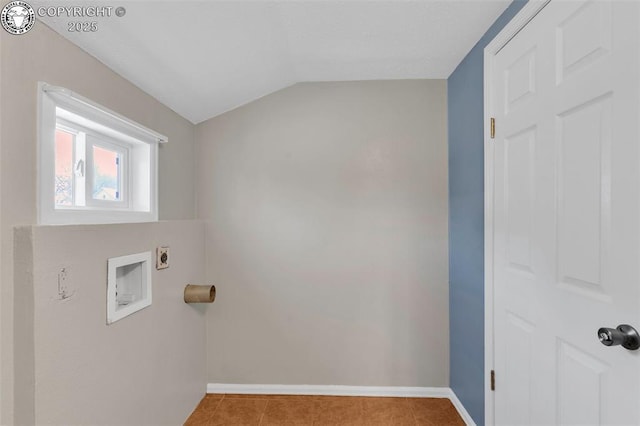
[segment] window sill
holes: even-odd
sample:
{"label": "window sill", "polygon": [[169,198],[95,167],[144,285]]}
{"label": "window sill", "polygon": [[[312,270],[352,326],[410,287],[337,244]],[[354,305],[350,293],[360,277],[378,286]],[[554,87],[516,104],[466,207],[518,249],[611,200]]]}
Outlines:
{"label": "window sill", "polygon": [[65,209],[63,210],[57,210],[52,214],[40,217],[39,223],[43,225],[62,225],[85,224],[104,224],[127,223],[158,222],[157,216],[150,212],[114,211],[116,210],[104,211],[79,210]]}

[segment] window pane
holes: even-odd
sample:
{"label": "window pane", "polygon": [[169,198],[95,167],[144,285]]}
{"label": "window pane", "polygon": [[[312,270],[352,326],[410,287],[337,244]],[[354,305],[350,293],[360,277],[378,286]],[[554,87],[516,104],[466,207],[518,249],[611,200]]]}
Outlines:
{"label": "window pane", "polygon": [[55,206],[73,206],[73,149],[75,136],[68,132],[56,128],[55,141]]}
{"label": "window pane", "polygon": [[120,154],[116,151],[96,146],[93,146],[93,179],[92,198],[98,200],[117,201],[121,201],[120,184],[120,175],[119,170],[122,159]]}

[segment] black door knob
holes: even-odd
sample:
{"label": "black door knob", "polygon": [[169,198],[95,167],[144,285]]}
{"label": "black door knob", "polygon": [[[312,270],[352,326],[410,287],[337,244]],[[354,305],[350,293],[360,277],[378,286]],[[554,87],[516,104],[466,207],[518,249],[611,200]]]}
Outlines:
{"label": "black door knob", "polygon": [[601,343],[606,346],[613,346],[620,345],[629,350],[636,350],[640,348],[640,337],[637,331],[632,326],[625,324],[619,325],[616,329],[606,328],[600,328],[597,333]]}

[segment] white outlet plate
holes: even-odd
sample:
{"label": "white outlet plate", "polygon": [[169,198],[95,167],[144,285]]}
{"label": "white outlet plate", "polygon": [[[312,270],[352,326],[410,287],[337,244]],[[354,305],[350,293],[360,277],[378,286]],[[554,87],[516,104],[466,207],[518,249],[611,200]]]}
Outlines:
{"label": "white outlet plate", "polygon": [[165,269],[169,267],[169,248],[170,247],[167,246],[163,247],[157,247],[156,254],[156,267],[158,270]]}
{"label": "white outlet plate", "polygon": [[59,299],[63,300],[69,297],[68,290],[68,285],[67,281],[68,277],[68,268],[64,267],[59,270],[58,275],[58,293]]}

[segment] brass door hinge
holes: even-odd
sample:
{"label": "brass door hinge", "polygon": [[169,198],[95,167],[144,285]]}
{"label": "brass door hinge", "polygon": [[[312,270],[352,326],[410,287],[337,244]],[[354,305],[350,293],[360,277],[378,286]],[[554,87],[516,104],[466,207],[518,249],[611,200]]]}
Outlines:
{"label": "brass door hinge", "polygon": [[493,370],[491,370],[490,377],[490,385],[491,391],[495,391],[495,371]]}
{"label": "brass door hinge", "polygon": [[495,137],[495,118],[492,117],[490,120],[490,136],[493,140]]}

